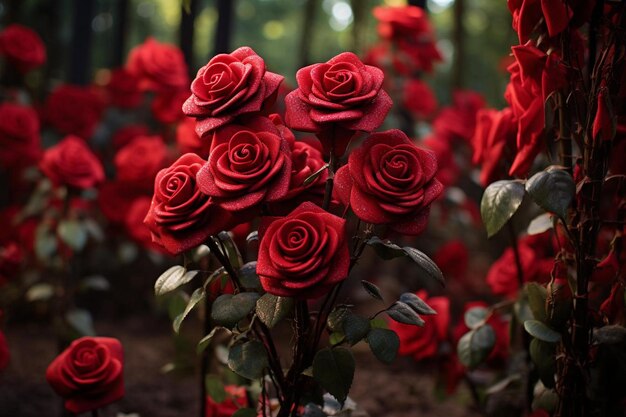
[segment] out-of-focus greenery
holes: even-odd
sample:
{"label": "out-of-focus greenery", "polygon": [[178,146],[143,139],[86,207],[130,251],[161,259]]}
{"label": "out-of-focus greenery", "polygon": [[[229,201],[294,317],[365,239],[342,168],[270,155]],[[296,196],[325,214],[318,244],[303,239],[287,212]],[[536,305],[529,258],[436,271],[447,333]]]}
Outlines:
{"label": "out-of-focus greenery", "polygon": [[[268,69],[286,75],[288,82],[293,86],[299,62],[302,29],[306,23],[304,13],[306,0],[233,0],[235,4],[232,49],[247,44],[265,58]],[[502,105],[502,93],[507,79],[503,62],[515,40],[515,35],[510,26],[511,18],[503,0],[465,0],[465,56],[463,86],[483,93],[492,105]],[[406,4],[404,0],[315,0],[318,6],[312,21],[313,28],[309,56],[311,62],[324,61],[342,51],[353,48],[354,7],[366,10],[360,24],[363,47],[376,41],[376,23],[369,11],[378,4]],[[9,3],[19,3],[19,14],[10,19],[33,27],[41,33],[48,44],[53,68],[48,72],[49,76],[63,79],[67,71],[68,51],[71,46],[74,0],[0,0],[0,17],[3,26],[9,23]],[[182,10],[180,0],[129,0],[126,39],[126,51],[149,36],[177,44],[179,40],[179,27]],[[450,71],[454,54],[454,46],[452,42],[454,0],[428,0],[429,12],[438,37],[438,44],[447,60],[438,66],[434,75],[425,77],[435,89],[442,103],[450,102]],[[91,25],[93,32],[91,63],[94,75],[99,68],[111,67],[114,57],[115,34],[118,29],[119,0],[96,0]],[[212,54],[215,28],[218,16],[214,0],[200,0],[195,27],[194,54],[194,68],[205,64]]]}

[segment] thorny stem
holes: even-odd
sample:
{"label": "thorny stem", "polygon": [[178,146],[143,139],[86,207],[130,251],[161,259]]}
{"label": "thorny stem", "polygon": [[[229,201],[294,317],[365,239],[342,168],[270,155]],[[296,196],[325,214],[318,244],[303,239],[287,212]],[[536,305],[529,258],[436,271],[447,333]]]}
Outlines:
{"label": "thorny stem", "polygon": [[325,186],[325,190],[323,202],[322,207],[325,211],[329,209],[332,198],[333,189],[334,185],[334,175],[337,167],[336,166],[337,162],[334,153],[334,148],[330,154],[328,164],[328,175]]}

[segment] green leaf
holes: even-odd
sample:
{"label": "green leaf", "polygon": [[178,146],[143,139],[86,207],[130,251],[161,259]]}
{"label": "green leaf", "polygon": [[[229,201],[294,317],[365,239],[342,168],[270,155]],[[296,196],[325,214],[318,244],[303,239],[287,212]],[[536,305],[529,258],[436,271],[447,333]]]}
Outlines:
{"label": "green leaf", "polygon": [[553,228],[553,224],[552,215],[549,213],[543,213],[532,220],[529,224],[527,230],[527,235],[534,235],[543,233],[552,228]]}
{"label": "green leaf", "polygon": [[198,354],[202,353],[209,345],[214,337],[217,333],[218,331],[222,330],[229,331],[219,326],[215,326],[209,333],[209,334],[204,336],[198,343],[197,348],[196,350]]}
{"label": "green leaf", "polygon": [[436,280],[441,286],[445,286],[445,280],[441,271],[438,267],[427,255],[420,251],[416,249],[411,247],[406,246],[402,248],[405,252],[408,257],[418,266],[418,268],[430,278]]}
{"label": "green leaf", "polygon": [[257,262],[253,261],[247,263],[240,268],[238,272],[238,276],[240,281],[242,285],[245,289],[256,290],[262,290],[260,280],[256,272]]}
{"label": "green leaf", "polygon": [[426,315],[435,315],[438,313],[418,296],[412,293],[403,293],[400,297],[400,301],[406,304],[413,309],[416,313]]}
{"label": "green leaf", "polygon": [[466,325],[469,329],[475,329],[485,324],[485,322],[489,314],[489,310],[484,307],[474,307],[467,310],[464,315],[464,321]]}
{"label": "green leaf", "polygon": [[556,349],[556,345],[544,342],[535,338],[531,340],[529,348],[530,357],[537,369],[540,379],[546,387],[551,388],[555,386],[554,375],[556,372],[556,361],[555,357]]}
{"label": "green leaf", "polygon": [[421,327],[425,324],[424,320],[409,306],[405,303],[400,301],[396,301],[393,305],[386,310],[386,313],[393,319],[398,322],[405,324],[416,325]]}
{"label": "green leaf", "polygon": [[93,326],[93,322],[91,314],[87,310],[81,309],[72,309],[66,313],[65,317],[69,325],[83,336],[93,336],[96,334],[95,330]]}
{"label": "green leaf", "polygon": [[257,417],[258,413],[257,413],[256,409],[252,408],[240,408],[230,417]]}
{"label": "green leaf", "polygon": [[481,216],[486,228],[488,237],[492,237],[508,222],[515,213],[521,204],[524,197],[524,186],[521,182],[514,180],[501,180],[491,184],[486,188],[481,200],[481,207],[480,205]]}
{"label": "green leaf", "polygon": [[294,304],[294,299],[287,297],[281,297],[266,293],[257,300],[256,305],[256,314],[263,323],[270,328],[274,327],[277,323],[287,316],[292,311]]}
{"label": "green leaf", "polygon": [[238,322],[243,319],[254,309],[259,296],[257,293],[247,292],[234,295],[228,294],[224,294],[218,297],[212,304],[211,316],[215,323],[230,329],[237,325]]}
{"label": "green leaf", "polygon": [[388,364],[392,363],[396,358],[400,344],[399,338],[394,331],[386,329],[374,328],[367,334],[367,341],[373,354],[382,362]]}
{"label": "green leaf", "polygon": [[42,301],[47,300],[53,297],[54,293],[54,288],[51,284],[45,283],[38,283],[31,286],[25,295],[26,300],[30,302],[35,301]]}
{"label": "green leaf", "polygon": [[198,271],[191,271],[187,272],[186,268],[180,265],[175,265],[170,268],[161,274],[155,283],[155,295],[161,295],[170,292],[192,280],[194,278]]}
{"label": "green leaf", "polygon": [[329,315],[327,319],[327,325],[330,330],[334,332],[342,331],[343,327],[343,322],[348,315],[352,314],[350,310],[344,307],[338,307],[333,310]]}
{"label": "green leaf", "polygon": [[600,344],[618,344],[626,341],[626,328],[619,325],[608,325],[594,330],[593,337],[596,342]]}
{"label": "green leaf", "polygon": [[179,290],[175,292],[168,295],[167,308],[168,306],[168,314],[172,322],[179,315],[183,312],[186,307],[189,300],[189,296],[185,291]]}
{"label": "green leaf", "polygon": [[361,283],[368,294],[374,298],[375,298],[381,301],[384,301],[379,288],[374,284],[368,281],[362,279]]}
{"label": "green leaf", "polygon": [[525,286],[528,299],[528,304],[531,311],[535,319],[542,322],[546,322],[547,318],[546,309],[545,310],[547,295],[547,289],[541,285],[534,283],[529,283]]}
{"label": "green leaf", "polygon": [[568,208],[576,192],[576,187],[573,179],[567,171],[553,166],[532,176],[526,183],[526,191],[539,206],[545,210],[556,214],[563,219],[566,218]]}
{"label": "green leaf", "polygon": [[332,348],[325,348],[317,352],[313,361],[313,377],[319,384],[342,404],[344,403],[348,395],[353,380],[355,368],[355,361],[351,350],[343,347]]}
{"label": "green leaf", "polygon": [[364,317],[353,314],[349,314],[344,320],[342,325],[343,329],[346,339],[352,346],[365,338],[370,330],[370,323],[368,319]]}
{"label": "green leaf", "polygon": [[236,344],[230,348],[228,358],[228,366],[232,371],[245,378],[253,380],[261,378],[264,370],[269,364],[266,352],[261,342],[253,340],[247,342]]}
{"label": "green leaf", "polygon": [[99,291],[106,291],[110,289],[110,284],[108,280],[104,276],[96,275],[86,277],[81,280],[81,288]]}
{"label": "green leaf", "polygon": [[82,250],[85,246],[87,242],[88,236],[87,230],[82,223],[76,220],[63,220],[59,222],[57,230],[58,235],[61,240],[71,248],[76,251]]}
{"label": "green leaf", "polygon": [[540,340],[550,343],[556,343],[561,340],[561,334],[560,334],[543,323],[537,320],[528,320],[524,322],[524,327],[527,332],[532,336]]}
{"label": "green leaf", "polygon": [[203,287],[199,287],[192,294],[183,312],[174,319],[173,324],[173,328],[174,332],[178,333],[183,320],[186,318],[189,313],[198,303],[204,299],[205,293]]}
{"label": "green leaf", "polygon": [[52,256],[56,251],[58,247],[57,237],[51,233],[47,227],[41,225],[36,228],[34,247],[35,253],[38,259],[46,260]]}
{"label": "green leaf", "polygon": [[219,376],[214,374],[208,374],[205,378],[206,395],[212,399],[215,403],[220,403],[226,400],[227,396],[224,386]]}
{"label": "green leaf", "polygon": [[400,257],[406,256],[406,252],[399,246],[388,241],[382,241],[378,236],[373,236],[367,241],[367,245],[371,246],[374,249],[378,256],[385,260],[388,260]]}
{"label": "green leaf", "polygon": [[218,234],[217,239],[221,242],[223,246],[226,251],[226,255],[234,269],[236,270],[243,265],[243,259],[239,250],[237,246],[232,237],[231,232],[223,231]]}
{"label": "green leaf", "polygon": [[457,346],[457,351],[460,362],[464,365],[471,369],[477,366],[487,359],[495,344],[496,338],[493,328],[489,325],[484,325],[476,329],[470,331],[461,337]]}

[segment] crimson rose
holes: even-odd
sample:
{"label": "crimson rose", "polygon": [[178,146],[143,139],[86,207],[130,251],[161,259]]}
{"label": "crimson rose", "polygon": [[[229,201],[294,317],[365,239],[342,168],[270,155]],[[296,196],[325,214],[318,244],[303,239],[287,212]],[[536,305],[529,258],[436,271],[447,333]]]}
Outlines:
{"label": "crimson rose", "polygon": [[197,246],[204,242],[208,237],[228,229],[231,217],[214,204],[213,200],[205,194],[201,193],[196,182],[196,176],[205,161],[197,155],[189,153],[182,156],[168,168],[160,171],[156,176],[152,201],[150,209],[143,222],[151,229],[153,241],[163,246],[174,255]]}
{"label": "crimson rose", "polygon": [[92,135],[100,119],[103,109],[103,104],[99,95],[90,87],[83,87],[71,85],[62,85],[55,89],[48,97],[45,104],[44,112],[46,120],[61,133],[66,134],[76,135],[85,139],[89,139]]}
{"label": "crimson rose", "polygon": [[184,118],[184,115],[182,111],[182,107],[188,95],[187,90],[179,90],[177,91],[160,93],[155,96],[151,106],[151,111],[154,118],[158,121],[165,124],[174,123]]}
{"label": "crimson rose", "polygon": [[191,85],[191,95],[183,105],[183,110],[186,115],[197,118],[196,130],[199,136],[203,136],[217,128],[233,121],[236,117],[244,114],[257,113],[273,104],[280,84],[284,77],[266,70],[264,60],[248,47],[242,47],[229,54],[219,54],[212,58],[204,67],[200,68],[195,79]]}
{"label": "crimson rose", "polygon": [[41,154],[39,128],[39,122],[36,111],[31,108],[10,103],[2,103],[0,106],[0,164],[5,168],[13,168],[27,165],[37,160]]}
{"label": "crimson rose", "polygon": [[40,66],[46,61],[46,51],[45,46],[37,33],[30,28],[17,24],[9,25],[0,32],[0,55],[5,56],[7,60],[14,64],[20,72],[24,73]]}
{"label": "crimson rose", "polygon": [[197,154],[207,160],[211,144],[211,137],[200,138],[195,131],[195,120],[192,118],[186,117],[176,126],[176,140],[177,146],[181,153],[193,153]]}
{"label": "crimson rose", "polygon": [[355,54],[346,52],[336,56],[327,62],[311,65],[299,70],[296,75],[299,88],[287,95],[285,99],[286,110],[285,117],[287,126],[293,129],[316,133],[322,143],[325,154],[343,155],[349,141],[357,131],[371,132],[382,124],[392,105],[391,99],[382,88],[384,77],[382,70],[372,66],[364,65]]}
{"label": "crimson rose", "polygon": [[99,408],[121,399],[124,395],[123,370],[123,355],[122,346],[118,339],[103,337],[84,337],[76,340],[53,361],[49,366],[46,373],[46,379],[58,395],[65,399],[65,408],[76,415]]}
{"label": "crimson rose", "polygon": [[160,136],[140,136],[135,138],[128,144],[119,150],[115,155],[114,162],[117,174],[117,180],[131,186],[148,191],[152,189],[154,183],[154,179],[160,169],[165,168],[170,160],[168,148]]}
{"label": "crimson rose", "polygon": [[259,254],[257,264],[257,272],[264,290],[274,295],[307,299],[315,298],[325,294],[336,284],[346,278],[349,270],[350,257],[345,232],[345,220],[329,213],[312,203],[306,201],[284,218],[264,218],[259,229]]}
{"label": "crimson rose", "polygon": [[119,68],[111,71],[111,75],[105,87],[109,103],[114,106],[121,108],[134,108],[141,104],[143,97],[142,93],[138,86],[139,80],[137,77],[124,68]]}
{"label": "crimson rose", "polygon": [[428,298],[426,291],[422,290],[415,294],[424,301],[438,313],[435,315],[425,315],[421,318],[426,322],[423,327],[399,323],[394,321],[389,321],[389,328],[397,334],[400,340],[400,347],[398,353],[403,356],[411,356],[417,361],[435,357],[439,349],[439,344],[447,339],[447,333],[450,320],[449,312],[450,302],[448,298],[439,296],[437,297]]}
{"label": "crimson rose", "polygon": [[[245,126],[235,125],[228,125],[216,131],[213,136],[212,147],[208,161],[197,174],[198,187],[204,193],[214,198],[217,204],[228,211],[241,211],[253,208],[264,202],[272,202],[280,199],[288,193],[291,168],[289,145],[271,121],[266,118],[259,117],[248,121]],[[244,217],[240,221],[247,221]]]}
{"label": "crimson rose", "polygon": [[158,92],[183,89],[187,87],[189,82],[187,67],[183,54],[180,49],[172,45],[159,42],[150,36],[144,43],[137,46],[130,51],[126,65],[126,69],[132,74],[139,79],[139,88],[143,91],[151,91]]}
{"label": "crimson rose", "polygon": [[77,188],[84,189],[93,187],[104,181],[105,176],[103,167],[101,163],[82,139],[71,135],[66,137],[56,145],[46,150],[40,163],[40,167],[46,176],[56,185],[65,185]]}
{"label": "crimson rose", "polygon": [[206,397],[206,417],[231,417],[235,412],[241,408],[245,408],[248,404],[248,400],[245,387],[233,385],[227,385],[223,387],[227,395],[226,399],[219,403],[215,401],[209,396]]}
{"label": "crimson rose", "polygon": [[363,145],[352,152],[349,157],[348,164],[338,170],[335,177],[335,192],[338,199],[343,205],[350,205],[355,214],[364,222],[376,224],[387,224],[393,230],[403,234],[415,235],[421,233],[426,226],[431,204],[443,190],[443,186],[435,177],[437,169],[437,161],[433,152],[416,146],[402,131],[394,129],[372,135],[364,141]]}

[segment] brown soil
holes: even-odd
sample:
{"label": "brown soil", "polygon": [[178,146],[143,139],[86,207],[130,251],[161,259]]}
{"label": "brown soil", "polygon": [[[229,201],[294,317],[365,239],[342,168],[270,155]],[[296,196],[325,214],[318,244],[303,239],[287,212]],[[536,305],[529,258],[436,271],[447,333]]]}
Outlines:
{"label": "brown soil", "polygon": [[[113,417],[119,413],[136,413],[143,417],[188,417],[197,415],[198,409],[196,376],[192,375],[180,376],[164,374],[160,370],[173,356],[174,350],[169,323],[145,319],[134,318],[114,325],[107,323],[97,323],[96,327],[100,334],[115,336],[121,340],[125,348],[125,369],[126,395],[124,399],[106,408],[100,415],[104,417]],[[434,377],[431,371],[418,371],[410,360],[400,358],[390,366],[382,365],[367,352],[357,349],[357,371],[350,396],[372,417],[403,417],[422,416],[469,417],[478,415],[467,408],[468,396],[462,389],[455,397],[440,401],[434,399]],[[7,329],[6,335],[10,346],[12,356],[10,366],[0,374],[0,417],[54,417],[62,415],[61,402],[45,381],[45,370],[56,354],[56,344],[52,329],[40,325],[31,324]]]}

